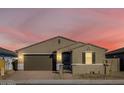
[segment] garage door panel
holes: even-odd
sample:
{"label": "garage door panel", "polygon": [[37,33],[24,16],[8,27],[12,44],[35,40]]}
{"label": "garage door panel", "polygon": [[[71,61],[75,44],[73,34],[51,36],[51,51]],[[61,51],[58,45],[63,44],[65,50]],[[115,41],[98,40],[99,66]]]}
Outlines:
{"label": "garage door panel", "polygon": [[24,63],[25,61],[24,65],[24,69],[27,70],[52,70],[52,60],[49,55],[26,55],[24,58]]}

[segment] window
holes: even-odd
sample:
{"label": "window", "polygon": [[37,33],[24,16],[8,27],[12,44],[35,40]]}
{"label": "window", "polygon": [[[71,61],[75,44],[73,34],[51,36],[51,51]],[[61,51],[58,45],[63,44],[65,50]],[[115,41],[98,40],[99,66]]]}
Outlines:
{"label": "window", "polygon": [[92,64],[92,52],[86,52],[85,55],[86,62],[85,60],[86,64]]}
{"label": "window", "polygon": [[83,60],[83,64],[95,64],[95,52],[83,52],[83,56],[82,54],[83,58],[82,57]]}

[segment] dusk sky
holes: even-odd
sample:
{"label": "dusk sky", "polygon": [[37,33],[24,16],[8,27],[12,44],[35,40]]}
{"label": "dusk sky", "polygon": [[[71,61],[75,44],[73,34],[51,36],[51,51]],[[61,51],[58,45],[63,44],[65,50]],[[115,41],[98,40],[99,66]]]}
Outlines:
{"label": "dusk sky", "polygon": [[112,50],[119,48],[124,47],[124,9],[0,9],[0,46],[4,48],[6,48],[10,50],[15,50],[29,45],[35,43],[51,38],[55,36],[63,36],[74,40],[83,42],[88,43],[90,43]]}

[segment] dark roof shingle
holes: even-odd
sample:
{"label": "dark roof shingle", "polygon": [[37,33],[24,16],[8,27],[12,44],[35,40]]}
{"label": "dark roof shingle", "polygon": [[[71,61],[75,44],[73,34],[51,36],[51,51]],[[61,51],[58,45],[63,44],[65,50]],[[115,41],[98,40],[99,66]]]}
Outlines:
{"label": "dark roof shingle", "polygon": [[17,57],[17,54],[13,51],[0,47],[0,56],[13,57]]}
{"label": "dark roof shingle", "polygon": [[122,48],[120,48],[109,52],[106,54],[112,54],[123,53],[124,51],[124,47]]}

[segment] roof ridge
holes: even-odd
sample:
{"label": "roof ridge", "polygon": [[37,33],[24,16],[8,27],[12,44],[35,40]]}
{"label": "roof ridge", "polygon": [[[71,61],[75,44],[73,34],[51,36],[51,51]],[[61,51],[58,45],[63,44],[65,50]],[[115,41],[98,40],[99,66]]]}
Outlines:
{"label": "roof ridge", "polygon": [[32,44],[23,48],[15,50],[17,52],[20,50],[30,47],[35,46],[33,45],[37,45],[44,42],[57,38],[61,38],[72,41],[72,42],[79,43],[87,44],[92,45],[96,47],[97,47],[107,50],[106,48],[100,47],[96,45],[88,43],[86,43],[78,41],[73,40],[66,37],[60,36],[57,36],[44,40],[43,41]]}
{"label": "roof ridge", "polygon": [[22,48],[15,50],[16,52],[23,49],[36,45],[38,45],[39,44],[47,41],[50,40],[57,38],[61,38],[72,41],[73,42],[78,42],[71,39],[61,36],[56,36],[51,38],[35,43],[30,45],[23,48]]}
{"label": "roof ridge", "polygon": [[87,43],[87,45],[91,45],[99,48],[105,49],[106,51],[109,50],[103,47],[98,46],[90,43]]}

